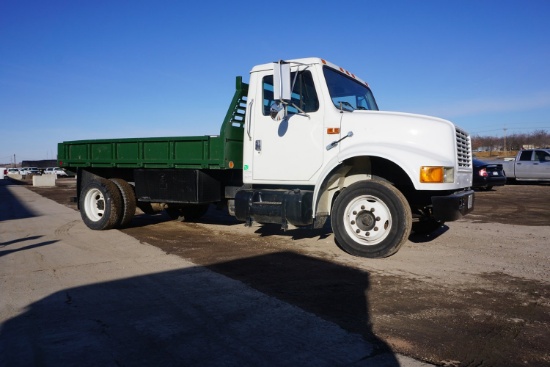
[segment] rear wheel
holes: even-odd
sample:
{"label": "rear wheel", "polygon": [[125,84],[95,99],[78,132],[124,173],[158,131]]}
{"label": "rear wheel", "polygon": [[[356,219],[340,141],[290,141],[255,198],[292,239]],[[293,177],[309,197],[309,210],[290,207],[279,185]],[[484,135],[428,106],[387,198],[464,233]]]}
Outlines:
{"label": "rear wheel", "polygon": [[410,208],[404,196],[388,182],[374,179],[355,183],[344,189],[335,200],[331,218],[333,231],[338,245],[345,251],[356,256],[375,258],[387,257],[395,253],[407,240],[411,230],[412,222],[412,216]]}
{"label": "rear wheel", "polygon": [[136,210],[136,200],[134,190],[132,186],[126,181],[119,178],[115,178],[110,180],[116,185],[119,190],[121,194],[122,200],[122,213],[120,221],[117,225],[123,227],[127,226],[131,221],[135,214]]}
{"label": "rear wheel", "polygon": [[81,192],[79,205],[81,216],[84,222],[90,229],[97,230],[104,230],[113,228],[119,223],[122,217],[123,210],[122,197],[120,192],[116,185],[109,180],[101,178],[95,178],[87,183]]}

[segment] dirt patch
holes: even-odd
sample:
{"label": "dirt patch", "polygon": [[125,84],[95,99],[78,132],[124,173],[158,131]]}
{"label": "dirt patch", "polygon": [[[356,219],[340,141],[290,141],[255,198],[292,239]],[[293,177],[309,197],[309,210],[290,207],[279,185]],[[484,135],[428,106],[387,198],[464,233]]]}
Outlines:
{"label": "dirt patch", "polygon": [[[240,281],[267,294],[300,307],[377,343],[381,350],[388,348],[424,361],[446,366],[550,366],[550,332],[549,244],[550,240],[550,185],[510,185],[476,193],[476,207],[474,213],[430,236],[424,237],[412,235],[409,242],[394,256],[379,261],[350,257],[335,246],[330,229],[282,231],[275,226],[259,226],[247,227],[213,208],[197,224],[172,221],[164,214],[150,216],[138,214],[124,232],[138,239]],[[72,208],[77,205],[68,198],[74,195],[74,185],[59,183],[57,188],[28,188]]]}
{"label": "dirt patch", "polygon": [[550,184],[537,184],[515,184],[498,187],[488,191],[481,191],[476,193],[476,203],[475,211],[467,218],[484,223],[495,223],[536,226],[550,226]]}

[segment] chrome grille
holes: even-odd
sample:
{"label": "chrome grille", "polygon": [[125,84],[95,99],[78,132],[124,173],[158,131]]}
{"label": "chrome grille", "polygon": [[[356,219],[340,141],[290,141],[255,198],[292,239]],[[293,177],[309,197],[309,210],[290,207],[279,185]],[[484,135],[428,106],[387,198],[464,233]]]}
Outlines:
{"label": "chrome grille", "polygon": [[457,155],[458,167],[465,167],[470,168],[472,164],[471,149],[471,140],[469,135],[464,131],[456,127],[456,133]]}

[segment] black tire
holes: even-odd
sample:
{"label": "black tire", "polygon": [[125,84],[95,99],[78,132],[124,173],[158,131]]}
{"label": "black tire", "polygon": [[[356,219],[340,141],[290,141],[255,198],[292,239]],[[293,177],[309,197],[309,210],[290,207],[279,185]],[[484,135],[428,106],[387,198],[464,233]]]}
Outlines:
{"label": "black tire", "polygon": [[186,204],[165,209],[166,213],[168,214],[171,219],[175,220],[188,222],[195,221],[199,219],[206,214],[209,208],[209,204]]}
{"label": "black tire", "polygon": [[402,193],[386,181],[372,179],[355,183],[344,189],[335,199],[331,216],[331,223],[337,244],[345,251],[352,255],[370,258],[381,258],[389,256],[397,252],[402,245],[406,242],[410,234],[412,223],[412,213],[409,205]]}
{"label": "black tire", "polygon": [[119,190],[115,184],[109,180],[101,178],[95,178],[87,183],[81,192],[79,205],[81,216],[84,222],[90,229],[97,230],[105,230],[113,228],[121,221],[123,206],[122,201],[122,197]]}
{"label": "black tire", "polygon": [[136,199],[133,187],[129,183],[122,179],[118,178],[114,178],[110,180],[118,187],[121,194],[122,200],[122,215],[120,221],[116,226],[119,227],[124,227],[128,225],[134,217],[136,210]]}

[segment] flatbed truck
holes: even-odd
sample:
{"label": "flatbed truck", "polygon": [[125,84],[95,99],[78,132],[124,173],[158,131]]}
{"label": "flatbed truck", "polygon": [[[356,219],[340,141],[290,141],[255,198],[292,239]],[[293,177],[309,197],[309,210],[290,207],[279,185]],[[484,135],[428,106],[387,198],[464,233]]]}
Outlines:
{"label": "flatbed truck", "polygon": [[380,110],[368,84],[354,74],[319,57],[273,62],[252,67],[248,84],[237,76],[235,92],[218,136],[139,138],[67,141],[58,144],[58,166],[77,172],[77,200],[82,219],[92,230],[104,230],[128,226],[138,207],[147,214],[165,210],[171,217],[183,220],[198,220],[212,204],[227,208],[229,214],[248,225],[254,221],[262,224],[277,223],[285,230],[289,228],[322,228],[329,218],[337,246],[352,255],[380,259],[396,253],[407,240],[412,230],[423,233],[435,230],[447,221],[459,219],[473,210],[471,138],[468,133],[449,121],[433,117]]}

